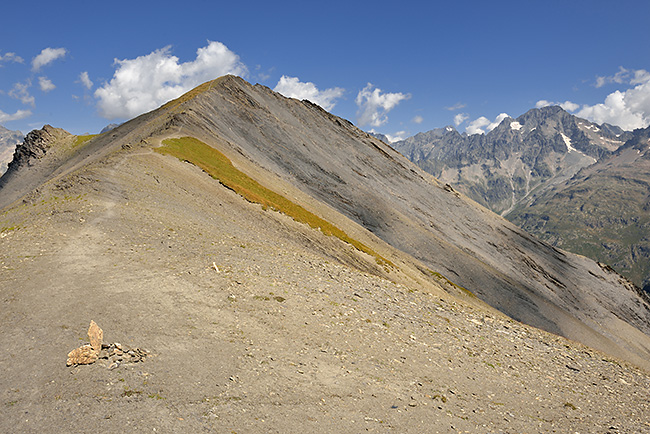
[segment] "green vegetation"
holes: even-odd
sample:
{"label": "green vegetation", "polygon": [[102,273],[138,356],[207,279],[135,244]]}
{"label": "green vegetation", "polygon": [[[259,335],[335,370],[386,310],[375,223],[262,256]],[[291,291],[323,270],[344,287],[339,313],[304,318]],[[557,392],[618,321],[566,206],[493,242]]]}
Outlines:
{"label": "green vegetation", "polygon": [[73,148],[76,148],[86,143],[92,139],[98,136],[97,134],[93,134],[89,135],[84,135],[76,136],[72,145]]}
{"label": "green vegetation", "polygon": [[131,389],[127,386],[125,386],[124,391],[122,394],[122,396],[130,397],[133,396],[141,395],[143,392],[140,390],[135,390]]}
{"label": "green vegetation", "polygon": [[195,165],[203,170],[226,187],[232,190],[251,202],[261,204],[264,209],[270,208],[283,213],[291,217],[296,221],[307,224],[311,227],[319,230],[326,235],[336,237],[353,246],[357,249],[374,257],[379,265],[385,268],[395,266],[391,262],[360,242],[351,238],[343,231],[327,221],[319,217],[279,194],[261,185],[256,181],[234,167],[229,159],[222,153],[197,139],[190,137],[184,137],[177,139],[168,139],[163,141],[163,146],[155,150],[160,153],[173,156]]}
{"label": "green vegetation", "polygon": [[439,282],[443,285],[448,285],[453,287],[457,289],[466,295],[470,297],[474,298],[476,297],[472,292],[465,288],[461,286],[454,283],[441,274],[427,269],[427,272]]}

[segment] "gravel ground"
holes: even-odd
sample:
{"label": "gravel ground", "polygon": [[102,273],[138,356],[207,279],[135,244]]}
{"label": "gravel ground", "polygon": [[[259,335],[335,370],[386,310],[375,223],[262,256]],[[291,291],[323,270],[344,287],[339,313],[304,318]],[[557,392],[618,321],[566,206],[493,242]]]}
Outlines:
{"label": "gravel ground", "polygon": [[[247,202],[194,167],[143,148],[121,153],[44,187],[28,201],[0,214],[0,300],[0,381],[0,432],[298,432],[637,433],[650,432],[650,377],[645,371],[563,338],[518,323],[488,308],[452,297],[438,288],[409,283],[395,271],[386,274],[369,258],[348,246],[277,213]],[[67,352],[87,342],[86,332],[92,319],[104,330],[104,341],[149,351],[146,359],[109,369],[109,359],[89,365],[66,367]]]}

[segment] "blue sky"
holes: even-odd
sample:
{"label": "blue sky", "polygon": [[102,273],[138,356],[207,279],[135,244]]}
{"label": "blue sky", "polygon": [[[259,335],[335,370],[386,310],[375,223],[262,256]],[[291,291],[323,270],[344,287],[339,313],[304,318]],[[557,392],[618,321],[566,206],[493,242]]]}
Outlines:
{"label": "blue sky", "polygon": [[303,2],[219,2],[211,1],[15,2],[3,5],[0,32],[0,125],[25,133],[46,123],[76,133],[97,132],[110,122],[119,122],[154,108],[194,86],[225,73],[235,73],[254,83],[261,83],[284,94],[310,99],[365,130],[375,130],[396,139],[450,124],[470,133],[488,131],[506,114],[517,117],[533,107],[559,103],[572,112],[600,123],[609,122],[630,129],[650,125],[650,1],[539,1],[353,2],[349,1]]}

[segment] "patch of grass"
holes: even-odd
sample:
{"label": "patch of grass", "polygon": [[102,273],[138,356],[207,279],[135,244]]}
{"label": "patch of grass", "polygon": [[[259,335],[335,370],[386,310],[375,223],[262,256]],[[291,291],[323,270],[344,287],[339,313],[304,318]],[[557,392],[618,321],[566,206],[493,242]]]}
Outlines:
{"label": "patch of grass", "polygon": [[430,270],[426,270],[430,275],[440,282],[444,284],[449,285],[459,290],[466,295],[473,298],[476,298],[475,294],[463,287],[454,283],[441,274],[437,272]]}
{"label": "patch of grass", "polygon": [[342,230],[281,195],[263,186],[233,166],[231,162],[224,154],[195,138],[189,137],[185,137],[177,139],[167,139],[163,141],[163,146],[156,148],[157,152],[175,157],[195,165],[203,170],[226,187],[232,190],[251,202],[261,204],[264,210],[269,208],[287,215],[299,222],[307,224],[312,228],[320,230],[323,234],[336,237],[365,253],[375,258],[378,264],[382,266],[388,271],[388,267],[395,268],[394,264],[362,243],[350,237]]}
{"label": "patch of grass", "polygon": [[90,135],[82,135],[75,137],[74,141],[72,145],[73,148],[76,148],[86,143],[99,135],[95,134],[92,134]]}
{"label": "patch of grass", "polygon": [[132,396],[141,395],[143,392],[140,390],[135,390],[128,388],[130,387],[125,387],[124,391],[122,394],[122,396],[130,397]]}

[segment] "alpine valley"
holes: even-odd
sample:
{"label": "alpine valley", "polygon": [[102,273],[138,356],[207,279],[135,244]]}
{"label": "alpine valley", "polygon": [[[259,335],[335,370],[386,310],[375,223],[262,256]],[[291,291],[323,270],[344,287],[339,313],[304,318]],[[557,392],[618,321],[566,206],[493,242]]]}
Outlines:
{"label": "alpine valley", "polygon": [[[439,171],[441,182],[389,146],[309,101],[297,101],[231,75],[206,83],[156,109],[98,135],[76,136],[50,125],[28,133],[0,182],[0,294],[2,302],[0,377],[3,412],[1,432],[479,432],[649,432],[650,393],[650,301],[645,293],[605,264],[562,250],[533,236],[463,194],[481,191],[483,204],[493,196],[499,213],[534,204],[552,191],[569,195],[570,180],[616,178],[628,163],[645,157],[644,137],[577,119],[554,107],[506,120],[487,136],[466,137],[449,128],[422,134],[433,142],[417,151],[414,138],[397,147],[424,167]],[[446,145],[450,162],[428,158]],[[592,174],[594,159],[610,165]],[[534,136],[542,143],[535,150],[526,145]]]}
{"label": "alpine valley", "polygon": [[464,194],[496,212],[550,244],[588,257],[611,266],[641,287],[650,288],[650,242],[648,202],[650,198],[649,175],[646,156],[648,130],[629,132],[608,124],[598,125],[570,114],[559,107],[551,106],[532,110],[515,119],[507,118],[487,134],[462,135],[452,127],[439,128],[390,144],[417,165]]}

